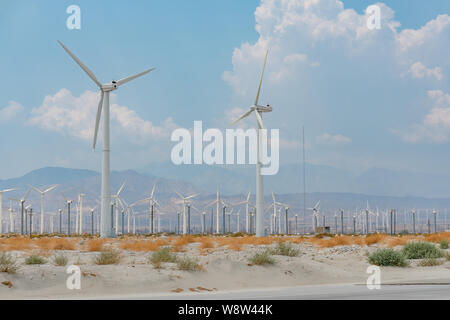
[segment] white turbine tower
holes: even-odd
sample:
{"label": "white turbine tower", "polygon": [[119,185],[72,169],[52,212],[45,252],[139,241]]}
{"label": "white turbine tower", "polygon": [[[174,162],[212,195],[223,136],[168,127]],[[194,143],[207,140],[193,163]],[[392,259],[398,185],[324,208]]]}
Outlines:
{"label": "white turbine tower", "polygon": [[310,208],[308,209],[313,211],[313,232],[316,232],[316,228],[318,227],[318,222],[320,206],[320,199],[313,208]]}
{"label": "white turbine tower", "polygon": [[4,190],[0,190],[0,234],[4,233],[3,232],[3,227],[2,229],[3,223],[3,193],[14,191],[17,189],[6,189]]}
{"label": "white turbine tower", "polygon": [[[264,236],[264,201],[263,178],[261,174],[261,149],[262,137],[260,131],[261,130],[257,130],[257,153],[256,176],[256,236],[260,237]],[[272,112],[272,107],[268,105],[266,106],[262,106],[258,105],[262,82],[268,54],[268,50],[267,50],[257,92],[255,101],[248,111],[230,125],[233,125],[245,118],[254,113],[256,117],[257,123],[259,129],[264,129],[262,118],[262,112]]]}
{"label": "white turbine tower", "polygon": [[115,213],[116,211],[115,218],[115,230],[117,235],[119,228],[119,198],[120,194],[125,186],[125,182],[122,183],[122,184],[115,195],[112,195],[112,198],[115,199]]}
{"label": "white turbine tower", "polygon": [[58,186],[56,185],[54,185],[50,187],[43,191],[31,185],[28,185],[29,187],[38,193],[42,194],[41,195],[41,208],[40,227],[40,234],[43,234],[44,232],[44,210],[45,194],[53,190]]}
{"label": "white turbine tower", "polygon": [[93,148],[95,151],[97,137],[101,115],[103,108],[103,140],[102,163],[101,208],[101,223],[100,234],[102,238],[114,237],[111,218],[110,209],[111,198],[110,189],[110,103],[109,98],[110,92],[116,90],[122,85],[130,81],[146,74],[153,70],[153,68],[129,77],[120,80],[105,84],[101,84],[97,79],[91,70],[90,70],[67,48],[59,41],[58,42],[63,48],[83,70],[95,83],[99,88],[101,92],[101,96],[97,111],[94,135]]}
{"label": "white turbine tower", "polygon": [[251,193],[249,192],[246,200],[238,203],[234,205],[236,206],[244,204],[246,205],[246,231],[248,234],[249,230],[249,210],[250,202],[249,204]]}
{"label": "white turbine tower", "polygon": [[183,204],[183,234],[187,234],[187,227],[186,208],[186,204],[188,204],[190,199],[191,199],[199,195],[200,194],[196,194],[186,197],[184,197],[179,193],[175,191],[180,198]]}

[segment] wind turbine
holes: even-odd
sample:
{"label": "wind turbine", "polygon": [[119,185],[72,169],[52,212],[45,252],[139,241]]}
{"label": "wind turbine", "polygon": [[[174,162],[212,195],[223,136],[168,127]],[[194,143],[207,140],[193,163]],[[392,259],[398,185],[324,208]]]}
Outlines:
{"label": "wind turbine", "polygon": [[14,210],[12,206],[12,200],[10,200],[10,207],[8,211],[9,211],[10,224],[9,225],[9,231],[10,233],[14,233],[15,229],[14,220]]}
{"label": "wind turbine", "polygon": [[40,234],[43,234],[44,232],[44,210],[45,194],[53,190],[58,186],[56,185],[54,185],[48,188],[43,191],[31,185],[28,185],[29,187],[38,193],[42,194],[41,195],[41,208],[40,227]]}
{"label": "wind turbine", "polygon": [[308,209],[313,211],[313,232],[316,232],[316,229],[318,225],[318,219],[320,207],[320,199],[313,208],[308,208]]}
{"label": "wind turbine", "polygon": [[[289,205],[279,202],[276,203],[276,204],[282,207],[284,207],[285,211],[285,234],[288,235],[289,233],[288,216]],[[281,216],[279,216],[279,220],[281,220]]]}
{"label": "wind turbine", "polygon": [[3,227],[3,193],[9,192],[17,190],[18,189],[6,189],[4,190],[0,190],[0,234],[3,234],[3,230],[2,225]]}
{"label": "wind turbine", "polygon": [[219,209],[221,201],[220,197],[219,186],[217,188],[216,196],[216,200],[215,200],[206,206],[205,209],[212,205],[216,204],[216,233],[219,234],[220,232],[220,224],[219,219],[220,221],[219,214]]}
{"label": "wind turbine", "polygon": [[154,197],[155,189],[156,191],[156,186],[158,181],[157,180],[154,184],[149,198],[146,198],[137,202],[138,203],[144,203],[148,201],[149,202],[150,218],[150,233],[153,234],[154,232],[154,205],[157,204],[158,204]]}
{"label": "wind turbine", "polygon": [[251,193],[249,192],[246,200],[238,203],[233,206],[236,206],[244,204],[246,205],[246,231],[248,234],[249,230],[249,210],[250,202],[249,204],[250,198]]}
{"label": "wind turbine", "polygon": [[[264,237],[264,202],[263,179],[261,172],[262,163],[261,162],[261,142],[262,138],[260,135],[260,130],[257,130],[257,153],[256,176],[256,237]],[[271,112],[273,108],[269,105],[265,106],[258,105],[259,97],[261,89],[262,82],[268,54],[268,50],[267,50],[257,92],[254,104],[250,108],[250,109],[230,125],[233,125],[245,118],[254,113],[257,121],[258,129],[264,129],[262,118],[262,112]]]}
{"label": "wind turbine", "polygon": [[73,202],[73,200],[68,199],[63,195],[65,194],[62,194],[65,201],[67,205],[68,222],[68,228],[67,233],[70,237],[70,211],[71,205]]}
{"label": "wind turbine", "polygon": [[9,199],[17,201],[20,203],[21,207],[21,235],[24,235],[24,208],[25,210],[24,205],[26,199],[31,191],[31,189],[28,189],[28,190],[23,197],[19,199],[15,198],[11,198]]}
{"label": "wind turbine", "polygon": [[116,211],[115,218],[115,230],[117,235],[119,228],[119,198],[120,194],[125,186],[125,182],[122,183],[122,184],[115,195],[112,195],[112,198],[115,199],[115,213]]}
{"label": "wind turbine", "polygon": [[175,191],[176,193],[180,198],[183,204],[183,234],[185,234],[187,233],[186,208],[186,204],[188,204],[190,199],[191,199],[199,195],[200,194],[195,194],[187,197],[183,197],[181,194],[176,191]]}
{"label": "wind turbine", "polygon": [[116,81],[114,80],[106,84],[101,84],[97,79],[93,72],[84,65],[62,42],[58,41],[61,46],[94,82],[99,88],[101,92],[101,96],[98,107],[95,126],[93,148],[95,151],[97,137],[102,110],[104,108],[103,121],[103,139],[102,162],[101,207],[101,221],[100,236],[103,238],[114,237],[110,211],[111,196],[110,191],[110,102],[109,100],[110,92],[116,90],[122,85],[132,80],[142,76],[155,69],[153,68],[126,78]]}

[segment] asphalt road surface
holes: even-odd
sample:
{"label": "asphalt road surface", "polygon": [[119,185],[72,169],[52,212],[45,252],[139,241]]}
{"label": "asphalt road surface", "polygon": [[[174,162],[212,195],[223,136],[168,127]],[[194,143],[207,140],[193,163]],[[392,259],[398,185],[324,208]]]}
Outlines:
{"label": "asphalt road surface", "polygon": [[304,286],[284,288],[257,289],[249,290],[199,293],[193,292],[186,293],[160,294],[143,294],[109,297],[104,297],[107,299],[131,299],[184,300],[200,300],[204,299],[221,300],[249,300],[253,299],[272,300],[282,299],[289,300],[315,299],[326,300],[383,300],[416,299],[420,300],[429,299],[439,299],[450,300],[450,282],[439,282],[427,282],[411,284],[396,284],[382,285],[380,289],[375,289],[369,290],[366,285],[351,284],[341,285],[328,285]]}

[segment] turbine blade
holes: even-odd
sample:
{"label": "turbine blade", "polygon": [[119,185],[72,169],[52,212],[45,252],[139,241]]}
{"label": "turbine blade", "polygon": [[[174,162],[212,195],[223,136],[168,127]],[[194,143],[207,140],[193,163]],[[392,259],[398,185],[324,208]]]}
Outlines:
{"label": "turbine blade", "polygon": [[266,53],[263,66],[262,72],[260,78],[259,84],[255,101],[255,106],[259,105],[258,104],[260,93],[262,83],[264,75],[265,68],[268,54],[268,50],[267,49]]}
{"label": "turbine blade", "polygon": [[7,189],[0,191],[0,193],[4,193],[14,191],[19,189],[13,188],[11,189]]}
{"label": "turbine blade", "polygon": [[196,194],[189,196],[183,199],[187,200],[190,199],[191,199],[199,195],[200,194]]}
{"label": "turbine blade", "polygon": [[100,89],[102,85],[101,84],[97,79],[92,71],[88,68],[66,47],[65,46],[63,43],[58,40],[58,42],[63,48],[72,58],[85,72],[97,85]]}
{"label": "turbine blade", "polygon": [[153,189],[152,187],[151,197],[149,197],[153,199],[154,194],[157,182],[157,180],[154,184]]}
{"label": "turbine blade", "polygon": [[184,199],[184,198],[181,194],[176,191],[175,192],[183,201]]}
{"label": "turbine blade", "polygon": [[273,192],[272,191],[272,196],[273,202],[276,202],[275,197]]}
{"label": "turbine blade", "polygon": [[23,198],[24,202],[30,193],[32,191],[30,190],[32,189],[28,189],[28,190],[24,196]]}
{"label": "turbine blade", "polygon": [[99,127],[101,115],[103,105],[104,93],[105,92],[101,91],[101,98],[98,107],[96,118],[94,135],[93,148],[95,150],[97,138]]}
{"label": "turbine blade", "polygon": [[47,192],[51,191],[57,187],[57,185],[53,185],[55,186],[50,187],[43,192],[43,193],[47,193]]}
{"label": "turbine blade", "polygon": [[152,68],[145,71],[131,76],[117,81],[117,85],[120,86],[132,80],[142,76],[156,69],[157,68]]}
{"label": "turbine blade", "polygon": [[231,123],[230,125],[232,126],[234,125],[243,119],[247,117],[251,114],[253,110],[251,109],[245,113],[240,117],[236,120]]}
{"label": "turbine blade", "polygon": [[250,200],[251,193],[250,192],[248,193],[247,202]]}
{"label": "turbine blade", "polygon": [[262,118],[258,111],[255,108],[255,113],[257,120],[259,128],[260,129],[264,129],[264,127],[263,123]]}
{"label": "turbine blade", "polygon": [[39,193],[42,193],[42,191],[41,191],[35,187],[31,185],[27,184],[28,187]]}
{"label": "turbine blade", "polygon": [[125,186],[125,181],[124,181],[118,191],[116,195],[119,196],[121,192]]}

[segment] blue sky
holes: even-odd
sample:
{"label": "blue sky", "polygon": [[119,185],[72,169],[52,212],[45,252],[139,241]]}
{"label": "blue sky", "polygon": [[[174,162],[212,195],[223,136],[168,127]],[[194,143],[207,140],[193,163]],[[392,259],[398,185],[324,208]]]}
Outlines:
{"label": "blue sky", "polygon": [[[268,127],[279,128],[282,140],[281,163],[298,162],[300,126],[304,124],[308,135],[308,159],[312,162],[358,171],[374,167],[430,172],[449,172],[450,111],[449,94],[450,43],[449,1],[387,0],[382,6],[382,30],[355,37],[358,27],[364,26],[364,9],[375,1],[347,0],[342,7],[330,0],[321,0],[306,9],[307,0],[275,1],[135,1],[131,3],[104,1],[3,1],[0,13],[0,32],[2,69],[0,100],[1,149],[0,179],[10,178],[44,166],[64,166],[99,170],[100,152],[92,153],[90,131],[95,119],[88,113],[96,108],[95,86],[58,45],[56,40],[61,40],[104,82],[139,72],[149,67],[157,67],[156,71],[117,90],[112,147],[112,165],[114,169],[138,169],[152,162],[167,161],[171,145],[168,136],[174,127],[192,127],[194,120],[203,120],[207,127],[221,127],[253,101],[265,46],[271,49],[261,100],[274,105],[275,111],[266,118]],[[81,7],[81,30],[68,30],[66,7],[75,3]],[[413,29],[411,33],[401,33],[405,29]],[[354,14],[344,10],[355,9]]]}

